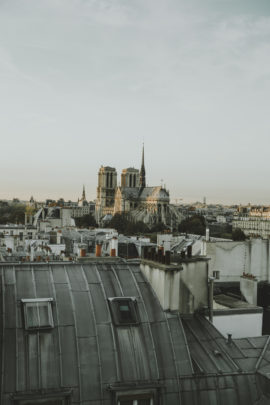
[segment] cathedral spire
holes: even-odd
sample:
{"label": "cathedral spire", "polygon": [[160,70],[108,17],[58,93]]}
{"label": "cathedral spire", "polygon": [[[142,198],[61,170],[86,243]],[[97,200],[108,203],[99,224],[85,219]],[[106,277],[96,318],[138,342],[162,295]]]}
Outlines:
{"label": "cathedral spire", "polygon": [[82,199],[82,200],[86,200],[85,189],[85,185],[83,185]]}
{"label": "cathedral spire", "polygon": [[143,143],[142,156],[142,161],[140,175],[140,185],[141,187],[145,187],[146,186],[145,175],[144,157],[144,145]]}

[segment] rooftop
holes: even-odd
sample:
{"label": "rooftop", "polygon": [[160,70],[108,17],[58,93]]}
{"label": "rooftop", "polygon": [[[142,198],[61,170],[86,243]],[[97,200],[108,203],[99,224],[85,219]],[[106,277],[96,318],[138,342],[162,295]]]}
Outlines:
{"label": "rooftop", "polygon": [[128,391],[135,395],[147,392],[153,399],[153,404],[157,404],[157,398],[165,404],[195,405],[199,404],[253,404],[259,400],[266,401],[267,389],[264,383],[270,371],[270,360],[269,339],[266,335],[261,338],[234,340],[230,345],[207,320],[199,316],[182,319],[177,313],[163,311],[156,295],[140,270],[139,260],[127,261],[111,258],[103,258],[81,263],[54,263],[0,264],[0,282],[0,340],[3,349],[0,353],[0,362],[4,377],[0,381],[0,402],[4,405],[13,405],[12,398],[17,399],[19,405],[26,403],[37,405],[49,398],[65,398],[70,396],[72,405],[117,404],[117,396]]}

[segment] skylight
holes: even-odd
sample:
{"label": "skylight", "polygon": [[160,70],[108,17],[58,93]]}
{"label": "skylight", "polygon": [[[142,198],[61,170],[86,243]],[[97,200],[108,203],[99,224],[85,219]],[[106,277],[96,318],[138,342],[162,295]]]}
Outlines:
{"label": "skylight", "polygon": [[25,329],[28,330],[45,329],[49,329],[54,327],[52,311],[52,307],[51,304],[53,300],[52,298],[37,298],[33,299],[22,299],[21,301],[23,304]]}
{"label": "skylight", "polygon": [[137,302],[135,297],[114,297],[112,298],[108,298],[109,303],[112,316],[115,325],[135,325],[139,323],[139,319],[137,309]]}

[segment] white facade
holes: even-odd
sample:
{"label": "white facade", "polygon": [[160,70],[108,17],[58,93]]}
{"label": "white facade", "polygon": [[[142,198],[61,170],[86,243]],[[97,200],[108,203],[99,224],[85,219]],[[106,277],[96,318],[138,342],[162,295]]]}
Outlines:
{"label": "white facade", "polygon": [[244,273],[251,274],[256,277],[260,281],[266,281],[270,282],[270,244],[269,240],[261,239],[251,239],[251,240],[239,242],[235,241],[207,242],[206,250],[207,256],[211,259],[209,262],[209,275],[213,276],[213,271],[220,271],[220,279],[215,282],[240,282],[240,278]]}
{"label": "white facade", "polygon": [[226,338],[228,334],[232,334],[232,338],[238,338],[255,337],[262,336],[262,325],[263,311],[256,313],[250,313],[248,312],[244,313],[226,314],[222,315],[222,314],[213,316],[213,324],[220,332]]}
{"label": "white facade", "polygon": [[155,291],[164,310],[176,310],[183,314],[191,314],[200,309],[208,305],[208,260],[191,260],[184,261],[180,264],[167,266],[154,261],[143,260],[141,263],[141,269]]}
{"label": "white facade", "polygon": [[236,216],[233,221],[233,229],[239,228],[248,236],[259,236],[263,238],[270,238],[270,218],[266,216],[247,215],[245,216]]}

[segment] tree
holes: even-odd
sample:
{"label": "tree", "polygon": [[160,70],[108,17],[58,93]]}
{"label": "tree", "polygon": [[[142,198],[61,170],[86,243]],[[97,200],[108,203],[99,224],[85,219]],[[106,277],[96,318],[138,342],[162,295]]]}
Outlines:
{"label": "tree", "polygon": [[239,228],[237,228],[233,230],[232,235],[232,239],[235,241],[242,241],[246,240],[246,236],[243,231]]}
{"label": "tree", "polygon": [[130,222],[127,218],[125,214],[116,213],[108,224],[107,226],[110,228],[114,228],[115,229],[120,233],[127,233],[127,229]]}
{"label": "tree", "polygon": [[75,219],[76,226],[81,227],[93,227],[97,226],[97,224],[92,214],[87,214],[81,217]]}
{"label": "tree", "polygon": [[168,225],[167,227],[164,223],[160,222],[155,224],[151,227],[151,233],[155,233],[162,232],[168,229]]}
{"label": "tree", "polygon": [[179,232],[186,233],[202,235],[204,235],[206,230],[206,226],[204,217],[200,215],[193,215],[193,216],[184,220],[179,224],[178,229]]}
{"label": "tree", "polygon": [[13,223],[24,224],[25,218],[25,211],[26,207],[25,205],[20,203],[18,205],[17,203],[9,206],[1,206],[0,209],[0,223],[2,224]]}
{"label": "tree", "polygon": [[135,222],[130,220],[126,214],[122,213],[116,213],[108,224],[108,227],[116,229],[119,233],[132,235],[137,234],[150,232],[148,227],[145,223],[141,221]]}

